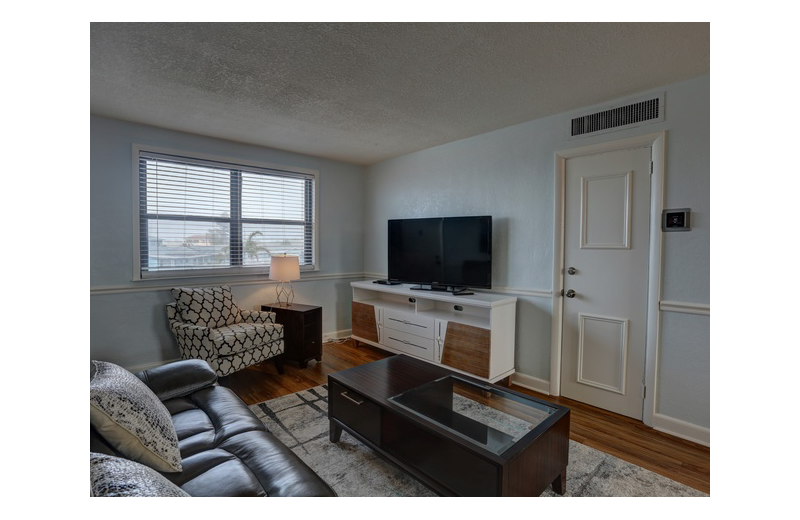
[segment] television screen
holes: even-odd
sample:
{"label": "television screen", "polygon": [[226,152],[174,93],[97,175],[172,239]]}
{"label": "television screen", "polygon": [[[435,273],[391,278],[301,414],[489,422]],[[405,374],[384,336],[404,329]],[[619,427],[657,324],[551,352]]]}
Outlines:
{"label": "television screen", "polygon": [[492,223],[491,216],[457,217],[390,220],[388,226],[388,279],[407,283],[428,284],[437,286],[491,288],[491,241]]}

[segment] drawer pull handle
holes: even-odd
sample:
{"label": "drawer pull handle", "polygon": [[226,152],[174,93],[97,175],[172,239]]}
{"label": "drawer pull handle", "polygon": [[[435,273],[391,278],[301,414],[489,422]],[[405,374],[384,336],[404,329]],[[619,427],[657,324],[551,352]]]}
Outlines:
{"label": "drawer pull handle", "polygon": [[340,396],[344,397],[357,405],[360,405],[364,403],[363,399],[360,401],[348,395],[346,391],[345,392],[341,392]]}
{"label": "drawer pull handle", "polygon": [[426,329],[429,327],[426,325],[410,322],[411,321],[395,318],[389,318],[389,320],[395,322],[403,324],[403,325],[416,327],[424,329]]}
{"label": "drawer pull handle", "polygon": [[418,345],[415,344],[406,340],[402,339],[395,338],[389,335],[389,339],[399,342],[409,346],[413,346],[417,348],[426,349],[426,347]]}

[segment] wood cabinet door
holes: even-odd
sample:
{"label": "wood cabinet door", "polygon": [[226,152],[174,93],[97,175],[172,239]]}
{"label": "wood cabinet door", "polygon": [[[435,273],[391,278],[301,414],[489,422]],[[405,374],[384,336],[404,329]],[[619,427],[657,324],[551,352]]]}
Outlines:
{"label": "wood cabinet door", "polygon": [[488,379],[490,372],[490,355],[491,349],[490,330],[454,322],[447,322],[445,335],[442,350],[441,363],[450,367],[470,373]]}
{"label": "wood cabinet door", "polygon": [[379,342],[378,330],[375,315],[375,308],[371,305],[358,302],[352,302],[352,335],[377,343]]}

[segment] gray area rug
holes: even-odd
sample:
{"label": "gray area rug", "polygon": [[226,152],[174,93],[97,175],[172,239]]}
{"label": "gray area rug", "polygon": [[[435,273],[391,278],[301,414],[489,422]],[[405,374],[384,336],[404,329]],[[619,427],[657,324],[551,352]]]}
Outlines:
{"label": "gray area rug", "polygon": [[[330,443],[329,435],[327,384],[254,405],[250,407],[271,432],[290,448],[342,497],[426,497],[437,496],[434,492],[394,465],[381,458],[347,432],[343,432],[339,443]],[[648,497],[709,496],[704,493],[617,458],[571,440],[570,446],[566,496],[597,497]],[[549,488],[541,496],[560,497]]]}

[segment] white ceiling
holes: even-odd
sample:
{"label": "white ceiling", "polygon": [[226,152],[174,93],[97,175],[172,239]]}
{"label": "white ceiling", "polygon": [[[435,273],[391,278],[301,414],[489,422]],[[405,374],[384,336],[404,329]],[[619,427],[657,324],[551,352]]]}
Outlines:
{"label": "white ceiling", "polygon": [[366,165],[396,156],[562,112],[607,101],[710,72],[710,24],[704,23],[179,23],[91,23],[91,113],[99,115]]}

